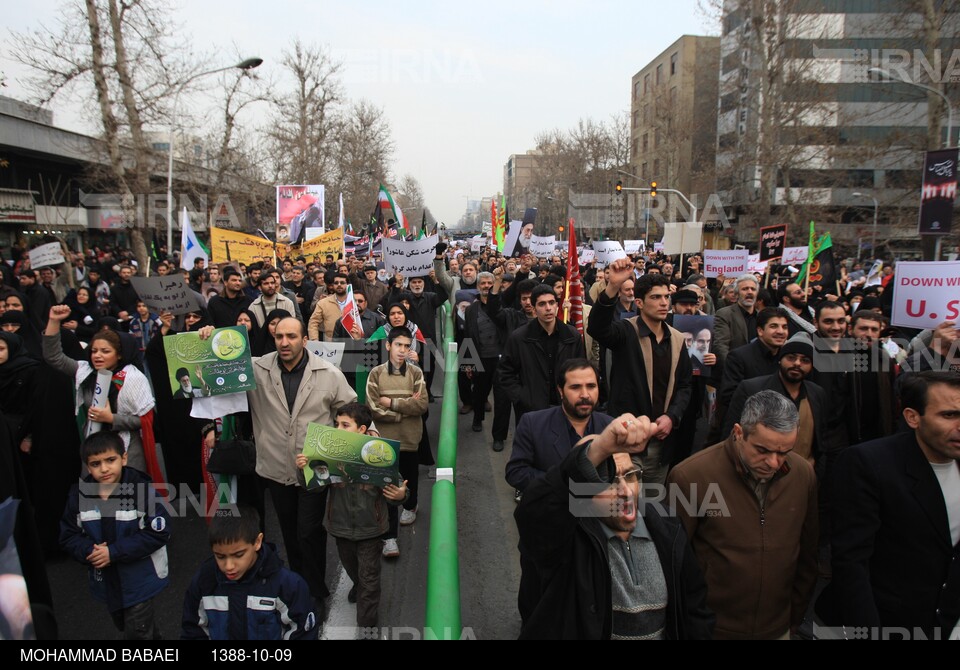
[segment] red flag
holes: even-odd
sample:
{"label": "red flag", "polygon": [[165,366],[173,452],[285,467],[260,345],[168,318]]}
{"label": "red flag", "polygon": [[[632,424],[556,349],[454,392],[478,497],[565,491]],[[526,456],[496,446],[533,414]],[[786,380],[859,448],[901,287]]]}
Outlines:
{"label": "red flag", "polygon": [[574,227],[575,222],[572,217],[569,222],[569,242],[566,279],[566,287],[567,299],[570,303],[569,313],[565,315],[565,320],[568,324],[573,325],[582,336],[584,332],[583,315],[584,293],[581,280],[579,260]]}
{"label": "red flag", "polygon": [[352,286],[348,284],[347,291],[347,299],[342,311],[341,322],[347,332],[353,337],[353,330],[354,326],[360,328],[362,338],[363,334],[359,311],[356,303],[354,297]]}
{"label": "red flag", "polygon": [[496,199],[494,196],[491,206],[491,238],[495,243],[498,238],[499,224],[499,217],[497,211],[497,206]]}

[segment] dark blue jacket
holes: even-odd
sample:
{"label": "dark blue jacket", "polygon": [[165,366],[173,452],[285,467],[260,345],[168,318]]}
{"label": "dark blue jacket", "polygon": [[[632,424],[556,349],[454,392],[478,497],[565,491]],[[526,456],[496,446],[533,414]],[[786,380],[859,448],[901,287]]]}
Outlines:
{"label": "dark blue jacket", "polygon": [[[511,456],[505,468],[505,476],[508,483],[516,489],[523,491],[536,479],[544,476],[549,469],[562,463],[577,441],[571,439],[569,422],[564,413],[562,407],[557,406],[549,409],[523,414],[515,432]],[[599,434],[613,421],[612,417],[600,412],[594,412],[591,434]]]}
{"label": "dark blue jacket", "polygon": [[[62,548],[76,560],[88,566],[90,588],[94,599],[105,603],[112,613],[146,601],[158,594],[168,584],[168,570],[166,546],[170,538],[169,519],[160,497],[154,493],[152,482],[147,475],[133,468],[123,467],[121,484],[107,500],[101,500],[98,494],[99,484],[89,475],[71,489],[60,527],[60,543]],[[105,568],[95,569],[86,562],[95,545],[105,543],[109,547],[111,564]]]}
{"label": "dark blue jacket", "polygon": [[210,557],[203,563],[191,582],[185,597],[180,639],[220,640],[283,640],[316,639],[316,616],[308,585],[299,575],[285,568],[272,545],[263,543],[256,564],[239,581],[231,582],[218,568],[214,557]]}

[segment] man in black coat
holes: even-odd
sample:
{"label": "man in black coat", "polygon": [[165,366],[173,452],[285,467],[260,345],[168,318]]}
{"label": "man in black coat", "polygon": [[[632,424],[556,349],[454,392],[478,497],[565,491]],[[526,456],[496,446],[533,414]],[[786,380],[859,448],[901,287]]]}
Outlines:
{"label": "man in black coat", "polygon": [[610,381],[610,398],[607,411],[612,415],[628,412],[638,416],[646,416],[658,426],[655,439],[638,459],[644,473],[644,483],[663,484],[671,461],[676,429],[688,406],[692,391],[692,367],[683,334],[665,323],[671,306],[670,281],[662,275],[645,275],[636,282],[634,292],[641,315],[622,321],[613,321],[621,283],[633,277],[633,264],[626,258],[611,264],[607,284],[591,311],[587,332],[600,344],[610,350],[613,362]]}
{"label": "man in black coat", "polygon": [[428,344],[421,359],[421,365],[423,369],[428,392],[432,400],[432,385],[435,373],[440,364],[436,352],[443,344],[438,340],[437,327],[437,310],[449,299],[449,295],[441,285],[431,280],[428,292],[427,280],[423,277],[411,277],[408,286],[412,296],[410,300],[411,305],[410,314],[411,319],[416,323]]}
{"label": "man in black coat", "polygon": [[[642,451],[658,428],[645,417],[637,419],[628,413],[612,421],[600,435],[575,447],[564,460],[530,485],[515,513],[522,544],[536,567],[542,592],[520,634],[521,639],[710,639],[715,619],[706,606],[706,587],[699,567],[680,522],[657,504],[640,505],[638,473],[629,456]],[[646,569],[636,579],[628,561],[645,565],[659,563],[660,571]]]}
{"label": "man in black coat", "polygon": [[744,406],[749,398],[763,390],[773,390],[790,399],[796,406],[800,416],[799,432],[794,452],[805,458],[814,459],[827,448],[825,427],[827,398],[824,389],[808,380],[813,370],[813,346],[810,337],[804,332],[799,332],[779,349],[777,373],[744,380],[738,386],[732,397],[723,426],[722,433],[728,435],[732,433],[734,425],[740,422]]}
{"label": "man in black coat", "polygon": [[576,329],[559,321],[556,295],[551,286],[540,285],[530,294],[536,318],[508,336],[499,365],[500,382],[514,406],[518,422],[523,413],[542,409],[561,404],[556,382],[556,374],[564,362],[573,358],[585,358],[584,340]]}
{"label": "man in black coat", "polygon": [[818,611],[829,626],[844,626],[842,633],[860,637],[920,637],[948,639],[960,620],[960,374],[949,372],[922,372],[905,378],[900,388],[904,419],[912,430],[848,448],[839,456],[827,482],[834,502],[832,533],[832,581],[818,603]]}
{"label": "man in black coat", "polygon": [[[730,401],[740,382],[756,377],[774,374],[778,368],[778,351],[788,339],[788,316],[782,308],[767,308],[757,314],[756,340],[730,351],[723,372],[723,377],[718,396],[718,403],[725,408],[730,405]],[[729,435],[729,432],[724,432],[723,435]]]}
{"label": "man in black coat", "polygon": [[243,290],[243,280],[239,272],[232,267],[228,266],[223,270],[224,284],[224,294],[220,296],[214,296],[207,305],[210,318],[216,328],[236,326],[239,314],[250,306],[253,301]]}

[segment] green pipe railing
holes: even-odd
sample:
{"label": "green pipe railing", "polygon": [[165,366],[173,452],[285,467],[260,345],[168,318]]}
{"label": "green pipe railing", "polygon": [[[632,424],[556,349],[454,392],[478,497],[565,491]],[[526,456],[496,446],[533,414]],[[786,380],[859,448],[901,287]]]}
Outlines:
{"label": "green pipe railing", "polygon": [[433,488],[429,545],[426,609],[424,640],[459,640],[462,634],[457,519],[457,504],[455,480],[458,443],[458,391],[457,376],[459,364],[454,337],[454,312],[449,303],[444,306],[444,325],[443,348],[445,374],[437,462],[437,478]]}

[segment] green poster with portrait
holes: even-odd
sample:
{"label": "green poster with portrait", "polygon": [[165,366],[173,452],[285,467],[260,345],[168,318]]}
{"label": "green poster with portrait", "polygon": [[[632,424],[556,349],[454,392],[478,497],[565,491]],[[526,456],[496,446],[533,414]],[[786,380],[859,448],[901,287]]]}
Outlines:
{"label": "green poster with portrait", "polygon": [[252,359],[246,330],[243,326],[215,329],[208,340],[201,340],[198,333],[185,333],[164,337],[163,341],[168,368],[169,380],[174,399],[182,399],[223,395],[248,391],[256,388],[252,367]]}
{"label": "green poster with portrait", "polygon": [[400,442],[369,435],[350,432],[312,423],[308,427],[302,454],[309,460],[303,471],[307,489],[322,488],[332,483],[367,484],[383,488],[390,484],[398,485],[403,482],[399,474],[398,464],[400,449]]}

